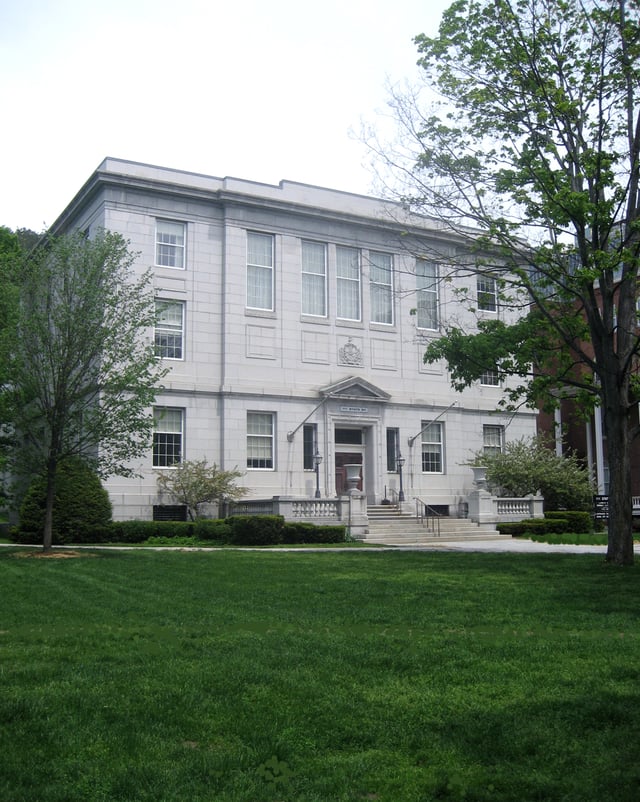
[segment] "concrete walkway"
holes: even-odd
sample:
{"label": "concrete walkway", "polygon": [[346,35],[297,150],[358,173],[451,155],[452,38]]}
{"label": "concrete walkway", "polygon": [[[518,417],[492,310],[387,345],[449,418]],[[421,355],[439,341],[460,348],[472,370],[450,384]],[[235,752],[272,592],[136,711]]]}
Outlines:
{"label": "concrete walkway", "polygon": [[[322,548],[317,548],[313,546],[292,548],[282,547],[225,547],[221,548],[182,546],[104,546],[98,545],[66,546],[55,546],[54,551],[87,549],[94,550],[161,550],[187,552],[206,551],[215,552],[232,550],[245,551],[261,551],[295,553],[322,552],[338,552],[361,553],[388,551],[416,551],[420,552],[437,551],[485,552],[492,553],[508,552],[513,553],[549,553],[606,554],[607,546],[583,545],[555,545],[535,542],[527,539],[517,538],[491,540],[445,541],[420,545],[394,546],[372,546],[359,548],[335,546]],[[0,546],[20,548],[18,544],[4,543]],[[640,554],[640,543],[636,543],[634,549],[635,554]],[[31,549],[35,546],[22,546]]]}

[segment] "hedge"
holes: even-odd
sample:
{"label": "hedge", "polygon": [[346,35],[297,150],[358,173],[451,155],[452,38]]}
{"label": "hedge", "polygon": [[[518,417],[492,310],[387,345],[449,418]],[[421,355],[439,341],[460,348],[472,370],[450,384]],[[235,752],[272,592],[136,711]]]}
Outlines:
{"label": "hedge", "polygon": [[557,519],[553,520],[544,518],[545,519],[527,519],[516,522],[512,522],[498,523],[496,527],[501,534],[510,535],[514,537],[530,534],[537,534],[554,533],[559,534],[568,531],[568,521],[565,519]]}
{"label": "hedge", "polygon": [[564,531],[572,533],[583,534],[591,533],[593,530],[593,520],[591,514],[586,511],[564,510],[562,511],[551,511],[545,512],[545,518],[550,520],[559,519],[565,519],[568,523],[568,528]]}
{"label": "hedge", "polygon": [[282,538],[282,543],[293,544],[336,543],[346,542],[346,527],[343,525],[316,525],[311,523],[301,522],[285,522]]}
{"label": "hedge", "polygon": [[183,541],[190,539],[194,542],[253,546],[257,545],[339,543],[346,541],[346,530],[344,525],[318,525],[302,522],[285,522],[283,516],[235,516],[225,519],[199,519],[193,522],[134,520],[118,521],[102,526],[86,527],[77,530],[78,534],[65,542],[92,544],[110,543],[139,544],[149,541],[153,544],[170,544],[171,540]]}
{"label": "hedge", "polygon": [[593,523],[590,513],[585,511],[547,511],[543,519],[527,519],[517,522],[499,523],[496,527],[501,534],[508,534],[514,536],[520,536],[530,534],[540,535],[549,534],[589,534],[593,532]]}

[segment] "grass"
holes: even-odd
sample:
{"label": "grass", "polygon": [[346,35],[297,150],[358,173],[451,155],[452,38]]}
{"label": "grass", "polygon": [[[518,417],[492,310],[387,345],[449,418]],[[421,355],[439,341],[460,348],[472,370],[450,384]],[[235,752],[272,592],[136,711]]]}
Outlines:
{"label": "grass", "polygon": [[150,800],[166,802],[426,802],[432,800],[637,801],[640,784],[640,691],[639,568],[614,569],[597,555],[353,552],[333,553],[94,551],[65,559],[25,557],[30,551],[5,549],[0,554],[2,597],[0,683],[0,798],[5,802],[134,802]]}

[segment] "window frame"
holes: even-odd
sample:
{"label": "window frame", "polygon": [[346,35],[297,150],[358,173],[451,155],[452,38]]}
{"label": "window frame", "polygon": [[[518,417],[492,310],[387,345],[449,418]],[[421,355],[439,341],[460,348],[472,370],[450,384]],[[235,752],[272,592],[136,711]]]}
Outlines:
{"label": "window frame", "polygon": [[[156,320],[154,328],[154,345],[156,352],[156,356],[161,359],[165,359],[175,361],[184,361],[185,357],[185,302],[173,299],[157,298],[155,302],[155,306]],[[179,329],[177,324],[173,325],[160,320],[160,315],[161,311],[158,307],[162,305],[171,306],[179,306],[181,311]],[[160,348],[168,349],[172,346],[166,345],[159,345],[158,338],[164,336],[175,336],[179,334],[180,345],[180,356],[170,356],[165,353],[161,353]]]}
{"label": "window frame", "polygon": [[[380,251],[369,251],[369,283],[370,305],[370,322],[379,325],[394,326],[394,262],[392,253]],[[378,306],[377,298],[383,298],[382,306],[389,320],[375,320],[374,314]],[[375,263],[376,257],[384,257],[388,262],[388,266],[383,266]],[[388,282],[378,281],[378,276],[384,276],[385,272],[388,276]]]}
{"label": "window frame", "polygon": [[[326,319],[328,315],[328,299],[327,284],[328,272],[327,243],[303,239],[301,242],[301,314],[311,317]],[[305,268],[309,266],[305,262],[305,248],[321,248],[323,257],[323,273],[319,273]],[[305,306],[307,299],[307,293],[305,293],[305,287],[310,289],[309,297],[316,301],[315,284],[311,279],[322,277],[322,298],[321,300],[322,312],[314,311],[309,311]]]}
{"label": "window frame", "polygon": [[[440,327],[439,273],[439,265],[435,262],[425,259],[417,259],[415,268],[416,272],[416,324],[417,328],[429,331],[439,331]],[[421,310],[431,312],[428,305],[420,302],[423,300],[429,299],[435,311],[435,325],[422,325],[426,314],[421,314]],[[433,268],[433,276],[427,276],[419,273],[419,265],[428,266]],[[420,286],[422,280],[432,280],[432,285],[433,289],[427,286]]]}
{"label": "window frame", "polygon": [[[184,462],[184,442],[185,420],[185,409],[180,407],[160,406],[153,406],[154,425],[152,443],[152,467],[162,469],[169,469]],[[157,427],[168,412],[175,413],[179,413],[179,418],[180,422],[179,431],[169,428],[164,429]],[[167,456],[169,453],[169,442],[167,439],[164,443],[158,442],[161,436],[167,437],[171,435],[179,435],[178,446],[178,458],[168,461]],[[161,454],[165,457],[161,460],[157,459]],[[172,449],[175,453],[175,443]]]}
{"label": "window frame", "polygon": [[[155,252],[154,256],[155,266],[176,270],[182,270],[186,269],[186,254],[187,224],[183,221],[166,218],[156,218],[155,223]],[[161,240],[161,235],[172,236],[168,231],[162,232],[161,229],[162,224],[169,226],[179,226],[182,230],[182,239],[181,243],[175,242],[165,242]],[[165,255],[161,256],[161,249],[166,249]],[[179,260],[175,258],[177,254],[181,255]],[[169,257],[169,253],[173,253],[172,257]],[[180,264],[175,264],[176,261],[180,261]]]}
{"label": "window frame", "polygon": [[[477,307],[479,311],[494,313],[498,313],[498,291],[497,280],[494,275],[482,274],[477,274],[476,281]],[[488,288],[490,283],[491,289]]]}
{"label": "window frame", "polygon": [[[362,270],[361,253],[359,249],[350,246],[336,245],[336,318],[340,320],[362,323]],[[347,316],[341,312],[352,311],[343,309],[346,305],[341,299],[344,297],[339,289],[342,287],[355,287],[355,295],[353,296],[357,303],[357,317]],[[349,252],[355,255],[357,278],[340,274],[341,267],[339,254],[345,254]]]}
{"label": "window frame", "polygon": [[[266,471],[275,471],[275,435],[276,413],[253,410],[248,410],[246,420],[246,464],[247,470]],[[265,433],[258,431],[251,431],[250,422],[251,416],[270,419],[270,433]],[[268,449],[262,453],[269,455],[267,456],[259,456],[262,452],[262,448],[255,448],[259,442],[269,442]],[[260,462],[271,463],[262,465],[254,464],[250,464],[250,462]],[[253,454],[257,456],[250,456]]]}
{"label": "window frame", "polygon": [[[503,425],[495,424],[483,424],[483,446],[482,451],[485,456],[495,456],[504,452],[505,442],[505,428]],[[499,439],[499,445],[489,442],[490,438],[488,436],[489,433],[497,434]]]}
{"label": "window frame", "polygon": [[317,424],[304,424],[303,429],[303,470],[308,471],[315,471],[315,455],[318,450],[318,429]]}
{"label": "window frame", "polygon": [[[247,230],[246,235],[246,271],[245,302],[247,310],[252,310],[266,312],[273,312],[275,308],[274,300],[275,296],[275,234],[257,231]],[[254,305],[250,302],[250,276],[255,275],[257,278],[259,271],[269,271],[268,293],[269,297],[268,299],[269,305],[261,306]],[[249,244],[252,237],[267,239],[270,241],[270,264],[262,264],[250,261],[251,248]],[[258,291],[254,288],[260,288],[260,281],[253,282],[254,289],[251,301],[257,301]]]}
{"label": "window frame", "polygon": [[400,453],[400,431],[398,427],[386,427],[386,453],[387,473],[398,473],[398,457]]}
{"label": "window frame", "polygon": [[480,377],[479,382],[481,386],[490,387],[500,387],[500,376],[498,370],[494,368],[489,368],[482,372]]}
{"label": "window frame", "polygon": [[[421,431],[421,472],[431,474],[444,474],[444,427],[443,422],[423,420]],[[433,454],[437,455],[437,460],[440,466],[436,469],[427,469],[426,466],[431,459],[425,459]],[[438,439],[427,439],[433,431],[438,432]]]}

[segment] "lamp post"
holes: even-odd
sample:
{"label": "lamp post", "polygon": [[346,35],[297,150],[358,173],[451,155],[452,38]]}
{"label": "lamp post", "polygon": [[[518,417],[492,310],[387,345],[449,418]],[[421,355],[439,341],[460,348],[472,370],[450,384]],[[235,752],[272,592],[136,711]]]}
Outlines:
{"label": "lamp post", "polygon": [[315,498],[319,498],[321,497],[319,477],[319,469],[323,458],[316,449],[313,459],[314,463],[314,467],[316,475],[316,483]]}
{"label": "lamp post", "polygon": [[401,503],[405,501],[405,497],[403,487],[403,465],[405,464],[405,460],[400,453],[398,453],[396,463],[399,476],[399,490],[398,499]]}

